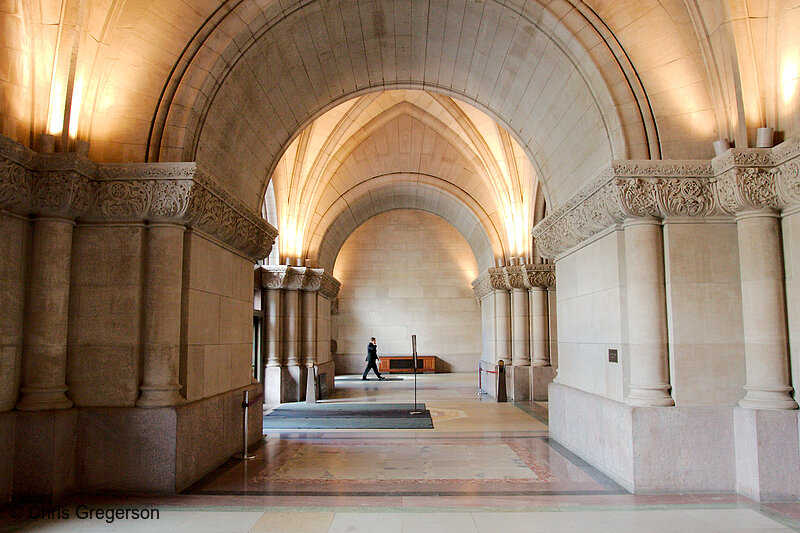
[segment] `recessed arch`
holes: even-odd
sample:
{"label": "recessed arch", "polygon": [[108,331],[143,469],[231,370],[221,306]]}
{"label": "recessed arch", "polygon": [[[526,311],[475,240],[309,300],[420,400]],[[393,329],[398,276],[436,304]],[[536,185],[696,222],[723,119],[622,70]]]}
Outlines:
{"label": "recessed arch", "polygon": [[[517,140],[537,167],[555,203],[574,190],[604,163],[613,158],[648,155],[647,120],[621,120],[622,106],[638,105],[636,94],[620,95],[614,79],[624,80],[625,72],[599,71],[595,55],[613,55],[613,51],[596,49],[597,39],[587,49],[568,24],[592,28],[584,16],[564,16],[564,10],[573,15],[574,9],[567,1],[545,8],[533,1],[517,6],[491,0],[478,10],[469,3],[457,9],[445,2],[433,0],[425,6],[430,23],[422,27],[395,27],[395,20],[413,21],[414,2],[384,3],[352,6],[340,1],[287,6],[281,16],[261,18],[261,24],[250,28],[252,34],[239,45],[240,51],[204,68],[219,73],[199,88],[182,81],[193,72],[195,55],[180,77],[173,77],[174,93],[167,101],[162,99],[153,121],[154,131],[163,126],[163,135],[151,136],[149,152],[151,159],[195,158],[211,168],[249,203],[259,203],[266,179],[278,158],[301,129],[330,108],[357,95],[392,88],[417,88],[465,100],[494,118]],[[447,57],[444,26],[449,18],[477,29],[475,42],[455,50],[456,58]],[[330,21],[346,19],[354,24],[340,35]],[[253,117],[241,117],[241,107],[253,111]]]}
{"label": "recessed arch", "polygon": [[485,213],[480,213],[480,206],[442,180],[432,176],[388,175],[374,178],[384,183],[370,189],[371,184],[360,186],[342,196],[325,214],[324,223],[320,223],[319,228],[324,228],[324,233],[314,233],[308,254],[309,258],[315,258],[319,266],[332,271],[339,251],[351,233],[370,218],[387,211],[398,209],[415,209],[428,212],[446,220],[458,230],[469,244],[481,271],[494,265],[495,257],[503,257],[502,240]]}

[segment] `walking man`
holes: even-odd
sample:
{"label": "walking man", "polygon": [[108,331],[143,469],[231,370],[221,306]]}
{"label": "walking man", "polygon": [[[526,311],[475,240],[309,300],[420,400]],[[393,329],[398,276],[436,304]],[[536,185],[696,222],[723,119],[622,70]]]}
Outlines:
{"label": "walking man", "polygon": [[376,338],[372,337],[370,342],[367,348],[367,355],[366,359],[367,365],[365,370],[362,376],[362,380],[367,380],[367,375],[371,368],[375,373],[380,381],[381,380],[385,379],[378,371],[377,363],[379,360],[377,353],[377,347]]}

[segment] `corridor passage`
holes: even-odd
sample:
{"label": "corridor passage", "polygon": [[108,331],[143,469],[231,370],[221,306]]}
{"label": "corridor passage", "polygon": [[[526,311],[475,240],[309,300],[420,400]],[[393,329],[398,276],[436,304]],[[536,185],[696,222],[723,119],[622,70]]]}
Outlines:
{"label": "corridor passage", "polygon": [[[547,403],[496,403],[477,394],[477,377],[472,374],[419,375],[418,398],[432,412],[433,430],[296,430],[265,434],[264,445],[255,450],[256,459],[245,462],[231,460],[179,496],[76,497],[70,504],[107,508],[159,508],[159,520],[120,520],[111,524],[98,520],[44,520],[30,523],[23,531],[252,532],[317,533],[352,532],[437,533],[584,532],[669,532],[800,531],[800,504],[759,505],[734,494],[634,496],[547,437]],[[335,396],[325,402],[394,403],[413,402],[413,379],[364,382],[348,375],[337,379]]]}

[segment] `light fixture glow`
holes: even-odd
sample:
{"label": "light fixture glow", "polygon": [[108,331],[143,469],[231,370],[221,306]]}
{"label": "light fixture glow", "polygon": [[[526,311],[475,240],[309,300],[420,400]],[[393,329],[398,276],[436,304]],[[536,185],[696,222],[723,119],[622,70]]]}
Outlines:
{"label": "light fixture glow", "polygon": [[78,131],[78,122],[80,115],[80,107],[82,99],[83,83],[82,78],[77,78],[74,84],[70,111],[69,126],[69,135],[71,139],[75,139]]}

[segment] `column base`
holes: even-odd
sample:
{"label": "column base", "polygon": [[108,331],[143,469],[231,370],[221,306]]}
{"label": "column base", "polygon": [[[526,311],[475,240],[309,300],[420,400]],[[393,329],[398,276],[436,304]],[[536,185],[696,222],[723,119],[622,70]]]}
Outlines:
{"label": "column base", "polygon": [[739,403],[740,407],[761,410],[791,410],[798,409],[798,405],[791,396],[792,387],[783,387],[767,389],[754,387],[745,385],[746,395]]}
{"label": "column base", "polygon": [[660,385],[651,387],[631,384],[629,393],[624,402],[629,405],[643,407],[659,407],[674,406],[674,400],[669,394],[670,385]]}
{"label": "column base", "polygon": [[637,494],[692,492],[734,492],[736,485],[733,412],[732,406],[696,406],[664,408],[631,406],[560,384],[554,383],[549,386],[549,429],[551,438],[575,453],[628,490]]}
{"label": "column base", "polygon": [[534,401],[548,401],[548,386],[554,380],[556,373],[556,369],[551,366],[533,366],[530,368],[531,374],[530,380],[531,386],[531,399]]}
{"label": "column base", "polygon": [[22,396],[20,400],[16,405],[16,409],[22,411],[38,411],[68,409],[72,407],[73,403],[66,395],[67,388],[56,390],[48,389],[44,390],[28,388],[23,387],[20,391]]}
{"label": "column base", "polygon": [[305,392],[308,367],[300,366],[289,366],[284,368],[283,379],[281,385],[281,391],[282,403],[293,402],[299,402],[305,400]]}
{"label": "column base", "polygon": [[136,407],[147,408],[152,408],[167,407],[183,405],[186,401],[179,391],[179,387],[166,389],[158,388],[150,388],[140,387],[141,393],[139,398],[136,403]]}
{"label": "column base", "polygon": [[279,366],[265,366],[264,384],[265,404],[270,406],[283,403],[282,390],[282,385],[284,378],[284,368]]}
{"label": "column base", "polygon": [[800,413],[796,411],[760,410],[748,408],[736,407],[734,411],[734,432],[736,455],[736,469],[737,491],[741,494],[758,502],[793,501],[800,499]]}
{"label": "column base", "polygon": [[319,393],[317,373],[314,366],[307,367],[305,401],[308,403],[316,403],[319,398]]}
{"label": "column base", "polygon": [[528,366],[510,366],[506,368],[508,399],[512,401],[529,401],[531,398],[531,371],[532,367]]}

